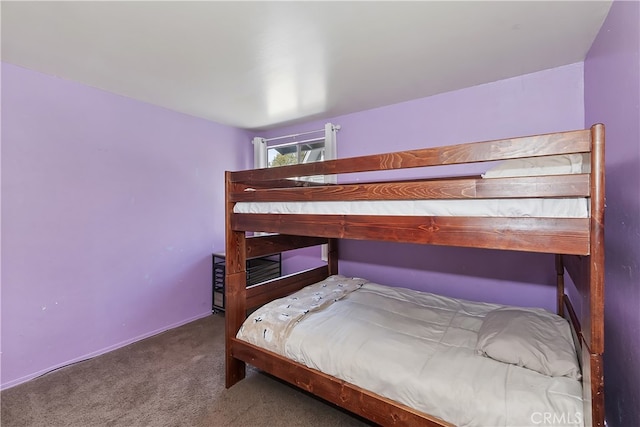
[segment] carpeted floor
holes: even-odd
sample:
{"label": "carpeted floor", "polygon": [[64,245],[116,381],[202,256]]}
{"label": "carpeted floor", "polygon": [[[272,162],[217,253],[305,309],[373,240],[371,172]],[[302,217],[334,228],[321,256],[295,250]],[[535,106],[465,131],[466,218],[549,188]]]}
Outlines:
{"label": "carpeted floor", "polygon": [[367,426],[365,422],[330,405],[251,368],[247,372],[247,378],[228,390],[224,388],[224,318],[220,315],[213,315],[84,362],[67,367],[2,392],[0,426],[5,427],[32,426],[54,427],[61,426],[93,427],[98,426],[154,426]]}

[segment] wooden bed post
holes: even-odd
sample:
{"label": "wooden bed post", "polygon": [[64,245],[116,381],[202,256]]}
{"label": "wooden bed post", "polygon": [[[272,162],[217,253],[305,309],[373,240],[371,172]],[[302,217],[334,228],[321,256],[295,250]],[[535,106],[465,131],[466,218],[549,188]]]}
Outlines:
{"label": "wooden bed post", "polygon": [[591,183],[591,220],[590,259],[589,274],[591,286],[591,296],[590,307],[592,318],[590,334],[591,334],[591,350],[595,353],[604,353],[604,257],[605,253],[604,242],[604,208],[605,198],[604,194],[605,188],[604,163],[604,127],[601,123],[591,127],[593,149],[592,154],[592,171],[598,171],[598,173],[593,172],[593,179]]}
{"label": "wooden bed post", "polygon": [[564,275],[564,266],[561,254],[555,254],[556,277],[557,295],[557,315],[564,317],[564,296],[565,292]]}
{"label": "wooden bed post", "polygon": [[327,259],[328,263],[328,275],[334,275],[338,274],[338,239],[332,238],[328,240],[328,255]]}
{"label": "wooden bed post", "polygon": [[603,365],[604,343],[604,273],[605,259],[604,234],[605,184],[605,130],[603,124],[597,124],[591,127],[592,149],[591,169],[592,173],[591,192],[590,254],[589,271],[590,293],[589,309],[591,314],[591,322],[589,330],[591,350],[591,380],[592,420],[593,426],[604,426],[605,415]]}
{"label": "wooden bed post", "polygon": [[231,353],[231,340],[236,334],[246,317],[246,239],[245,232],[234,231],[232,227],[231,218],[234,203],[229,201],[229,196],[232,191],[233,184],[230,178],[230,172],[226,171],[225,175],[226,189],[225,187],[226,216],[225,220],[226,224],[225,277],[225,326],[226,330],[225,337],[225,360],[226,376],[225,385],[227,389],[245,377],[245,363],[233,357]]}

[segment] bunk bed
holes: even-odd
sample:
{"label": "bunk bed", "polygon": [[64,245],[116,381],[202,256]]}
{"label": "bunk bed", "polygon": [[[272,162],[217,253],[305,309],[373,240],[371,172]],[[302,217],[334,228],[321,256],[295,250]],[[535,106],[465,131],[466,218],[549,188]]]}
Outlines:
{"label": "bunk bed", "polygon": [[[603,353],[604,349],[604,125],[597,124],[588,129],[364,156],[276,168],[226,172],[226,386],[230,387],[244,378],[247,363],[380,425],[453,425],[443,416],[425,412],[415,406],[306,365],[242,337],[242,330],[257,319],[254,310],[280,304],[326,281],[345,280],[348,287],[354,280],[338,276],[338,239],[372,240],[535,252],[554,254],[557,280],[557,313],[569,327],[580,372],[573,378],[579,382],[581,412],[545,418],[548,414],[538,414],[539,420],[530,419],[532,424],[604,425]],[[246,287],[246,259],[321,244],[329,245],[326,265]],[[488,170],[481,176],[440,177],[430,173],[436,166],[484,163]],[[320,184],[303,180],[313,175],[339,175],[338,184]],[[424,171],[425,178],[397,178],[399,170]],[[380,181],[380,175],[394,170],[394,180]],[[376,172],[375,182],[362,181],[367,172]],[[354,287],[379,288],[365,280]],[[355,292],[335,300],[352,300]],[[573,284],[564,289],[567,275]],[[483,315],[497,308],[489,306]]]}

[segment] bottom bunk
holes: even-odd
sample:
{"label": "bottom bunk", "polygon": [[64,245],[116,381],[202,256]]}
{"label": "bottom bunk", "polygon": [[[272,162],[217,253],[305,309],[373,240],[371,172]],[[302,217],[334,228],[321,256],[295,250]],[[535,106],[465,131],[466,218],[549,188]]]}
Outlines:
{"label": "bottom bunk", "polygon": [[363,279],[351,279],[335,275],[287,297],[273,301],[253,312],[244,323],[237,335],[238,340],[278,355],[305,367],[312,369],[433,417],[434,422],[463,426],[510,426],[533,425],[548,418],[555,420],[554,425],[575,425],[583,419],[581,374],[569,325],[565,319],[541,309],[526,309],[460,300],[407,289],[383,286]]}
{"label": "bottom bunk", "polygon": [[[226,313],[226,386],[231,387],[245,376],[245,362],[379,425],[434,426],[467,425],[540,425],[604,426],[603,329],[603,293],[596,276],[602,270],[594,267],[594,257],[556,255],[558,317],[538,309],[514,309],[517,313],[506,314],[497,305],[456,300],[355,281],[348,281],[327,298],[318,293],[325,285],[318,283],[337,275],[336,241],[332,239],[301,238],[296,241],[298,247],[329,242],[328,265],[293,274],[245,288],[242,275],[236,274],[227,276],[243,285],[232,287],[227,295],[234,302]],[[262,254],[283,249],[282,242],[291,238],[283,235],[241,240],[249,254]],[[542,324],[511,328],[516,314],[516,324],[535,314]],[[496,324],[505,335],[515,337],[516,341],[496,341]],[[481,367],[466,366],[468,357],[480,360]],[[446,365],[455,358],[463,361],[461,368]],[[445,355],[433,356],[437,346],[444,346]],[[302,290],[307,293],[306,308],[302,297],[293,293]],[[498,318],[485,325],[489,313],[497,313]],[[345,327],[355,323],[356,330],[347,335]],[[352,344],[346,349],[334,348],[339,342]],[[399,321],[396,330],[390,329],[390,319]],[[336,316],[338,311],[346,311],[347,321]],[[526,358],[520,359],[515,349],[525,350]],[[409,391],[389,391],[399,384]],[[294,340],[285,345],[282,338],[292,335]],[[417,395],[414,388],[424,388],[426,395]],[[572,286],[565,287],[565,276],[571,277]],[[252,328],[259,338],[246,338]],[[426,367],[435,368],[436,375],[426,372]],[[282,328],[264,327],[268,324],[281,324]],[[335,368],[350,363],[345,372]],[[462,349],[462,354],[451,355],[454,349]],[[309,360],[306,353],[315,353],[316,358]],[[329,328],[318,334],[323,324]],[[409,336],[409,344],[399,338]],[[375,331],[369,330],[372,324],[378,325]],[[406,366],[413,371],[399,371]],[[365,379],[362,383],[354,372]],[[369,300],[369,307],[360,300]]]}

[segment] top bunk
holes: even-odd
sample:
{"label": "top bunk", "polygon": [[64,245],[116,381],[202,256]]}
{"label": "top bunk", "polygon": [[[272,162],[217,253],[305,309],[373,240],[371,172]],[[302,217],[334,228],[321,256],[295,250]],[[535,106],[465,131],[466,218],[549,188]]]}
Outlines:
{"label": "top bunk", "polygon": [[[262,232],[301,236],[373,240],[580,255],[589,255],[602,237],[604,204],[604,125],[597,124],[588,129],[355,157],[313,163],[226,173],[227,222],[232,232]],[[485,163],[487,167],[482,175],[445,177],[436,175],[437,167],[458,165],[457,170],[476,163]],[[307,177],[318,176],[337,176],[336,183],[317,183]],[[380,180],[383,173],[393,175],[389,181]],[[372,171],[375,180],[364,179]]]}

